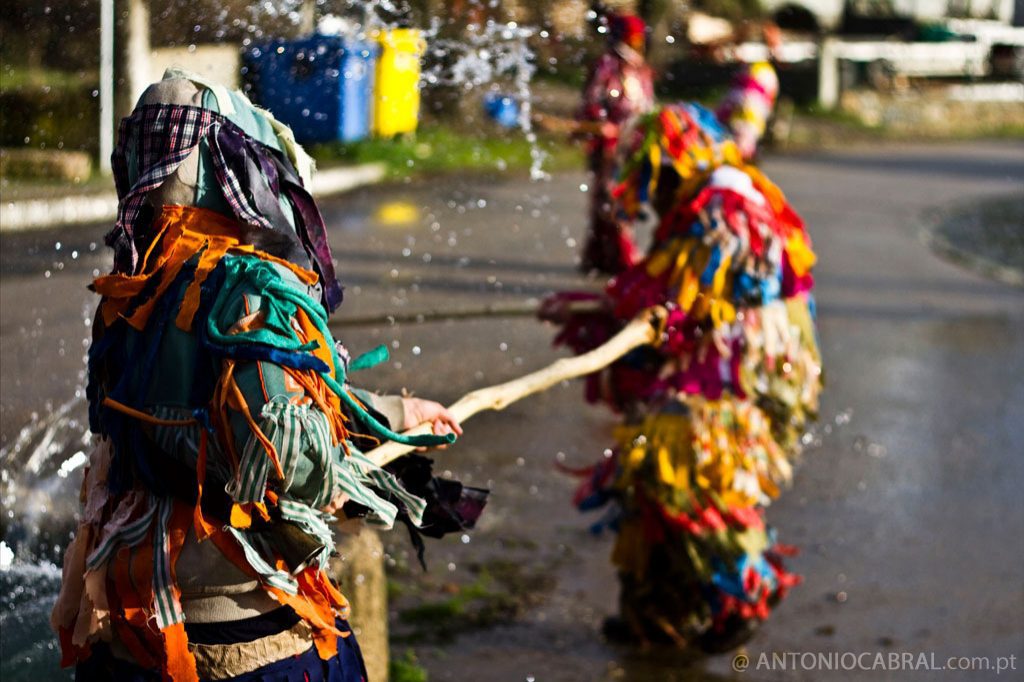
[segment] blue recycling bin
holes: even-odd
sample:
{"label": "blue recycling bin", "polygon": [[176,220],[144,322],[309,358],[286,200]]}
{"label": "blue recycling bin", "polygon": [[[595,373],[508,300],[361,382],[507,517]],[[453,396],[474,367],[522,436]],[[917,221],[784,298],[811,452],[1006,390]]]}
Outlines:
{"label": "blue recycling bin", "polygon": [[484,109],[488,116],[502,127],[511,128],[519,127],[520,106],[515,97],[505,94],[492,92],[487,94],[484,98],[483,103]]}
{"label": "blue recycling bin", "polygon": [[379,49],[375,44],[344,39],[338,36],[315,35],[308,38],[288,41],[279,40],[249,48],[244,55],[245,74],[252,99],[272,113],[277,119],[291,127],[299,143],[361,140],[369,135],[372,118],[372,96],[374,84],[375,63]]}

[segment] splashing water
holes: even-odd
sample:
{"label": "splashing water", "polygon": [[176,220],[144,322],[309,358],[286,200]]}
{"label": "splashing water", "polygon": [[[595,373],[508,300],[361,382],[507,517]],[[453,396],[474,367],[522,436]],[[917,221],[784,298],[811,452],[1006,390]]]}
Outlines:
{"label": "splashing water", "polygon": [[10,560],[7,564],[41,561],[58,561],[64,540],[73,527],[78,509],[78,490],[81,469],[86,462],[91,436],[84,421],[85,399],[79,395],[45,412],[43,416],[33,415],[33,419],[21,429],[13,443],[0,451],[0,504],[4,511],[0,524]]}
{"label": "splashing water", "polygon": [[[485,89],[496,92],[500,84],[510,78],[518,108],[517,126],[530,146],[530,178],[535,181],[550,179],[543,167],[548,155],[540,146],[532,121],[532,79],[536,72],[535,54],[527,41],[538,33],[535,28],[521,25],[514,21],[503,22],[489,19],[480,24],[468,24],[463,35],[458,38],[443,36],[443,20],[435,16],[421,34],[426,43],[424,62],[428,65],[421,71],[420,90],[443,86],[452,87],[467,91]],[[409,4],[390,0],[373,0],[367,3],[350,0],[345,4],[349,14],[362,14],[360,23],[328,14],[320,20],[320,28],[351,35],[361,40],[377,31],[395,28],[399,22],[388,17],[403,17],[409,14]]]}
{"label": "splashing water", "polygon": [[435,18],[430,29],[424,33],[428,41],[428,58],[435,65],[423,71],[422,83],[427,86],[454,86],[467,91],[485,87],[495,89],[502,78],[511,76],[517,102],[519,106],[517,124],[530,146],[531,152],[530,176],[533,181],[550,179],[543,167],[548,154],[540,148],[532,122],[532,99],[531,82],[536,70],[534,54],[527,41],[537,32],[534,28],[521,26],[514,22],[501,23],[490,19],[482,25],[470,24],[463,39],[458,40],[439,37],[440,21]]}
{"label": "splashing water", "polygon": [[11,681],[37,679],[33,676],[45,671],[47,679],[70,679],[70,673],[57,671],[59,657],[54,636],[49,628],[49,612],[60,586],[61,572],[59,567],[64,547],[73,530],[79,511],[78,491],[91,437],[85,422],[86,405],[80,390],[77,395],[62,404],[46,407],[41,415],[35,413],[8,446],[0,450],[0,538],[0,627],[3,631],[0,665],[0,678]]}

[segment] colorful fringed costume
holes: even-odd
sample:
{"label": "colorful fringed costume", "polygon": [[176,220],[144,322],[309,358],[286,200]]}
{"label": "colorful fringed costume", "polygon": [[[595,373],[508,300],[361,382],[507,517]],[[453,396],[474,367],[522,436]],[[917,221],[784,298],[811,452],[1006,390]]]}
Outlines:
{"label": "colorful fringed costume", "polygon": [[[361,455],[360,450],[386,439],[406,440],[391,431],[378,396],[351,388],[347,373],[382,359],[383,351],[353,360],[332,337],[325,320],[341,299],[322,218],[306,187],[312,165],[286,129],[239,95],[192,76],[171,74],[146,91],[134,113],[123,121],[113,161],[120,200],[118,222],[106,239],[115,251],[114,273],[96,279],[91,288],[101,296],[89,357],[90,424],[97,441],[83,485],[83,519],[65,557],[62,591],[52,614],[66,665],[77,664],[79,679],[129,679],[362,680],[365,676],[357,645],[346,623],[348,605],[326,571],[335,546],[330,527],[340,518],[363,517],[370,524],[388,528],[398,519],[412,526],[467,527],[482,507],[483,491],[420,486],[414,490]],[[427,435],[417,441],[426,446],[451,439]]]}
{"label": "colorful fringed costume", "polygon": [[716,111],[716,115],[721,123],[728,128],[744,158],[749,161],[756,156],[759,142],[764,135],[772,115],[779,90],[779,81],[774,67],[768,62],[755,62],[744,67],[734,80]]}
{"label": "colorful fringed costume", "polygon": [[611,456],[581,474],[586,479],[575,500],[583,510],[614,502],[614,511],[604,521],[619,530],[613,558],[622,580],[622,614],[635,636],[697,643],[707,648],[730,645],[799,580],[783,568],[781,557],[790,550],[776,543],[763,518],[763,508],[790,478],[790,458],[799,450],[799,438],[816,412],[821,373],[809,293],[814,256],[802,222],[778,189],[754,167],[743,165],[736,147],[709,112],[693,104],[663,107],[631,124],[621,147],[623,172],[615,195],[627,215],[649,204],[661,219],[652,248],[643,260],[611,281],[604,296],[604,311],[572,315],[570,305],[579,295],[561,295],[545,309],[564,326],[557,340],[581,353],[600,344],[647,307],[660,304],[669,310],[659,346],[640,348],[587,381],[587,399],[605,402],[626,417]]}
{"label": "colorful fringed costume", "polygon": [[[650,110],[654,105],[653,74],[642,53],[630,44],[643,43],[646,27],[641,18],[631,15],[612,15],[609,19],[609,48],[592,64],[583,92],[582,103],[577,118],[588,124],[610,123],[613,128],[623,124],[636,115]],[[604,134],[594,131],[587,136],[588,169],[591,175],[589,219],[590,226],[584,247],[582,269],[586,272],[594,270],[607,274],[616,274],[635,262],[639,256],[628,224],[616,213],[610,190],[614,177],[614,152],[618,139],[618,134]]]}

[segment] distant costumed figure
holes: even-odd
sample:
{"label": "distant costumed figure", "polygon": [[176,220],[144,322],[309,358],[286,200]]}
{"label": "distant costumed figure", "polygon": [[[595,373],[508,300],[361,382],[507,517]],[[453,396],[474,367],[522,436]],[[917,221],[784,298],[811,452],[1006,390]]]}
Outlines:
{"label": "distant costumed figure", "polygon": [[[401,521],[419,538],[470,528],[484,506],[486,492],[430,475],[429,459],[415,455],[381,469],[361,453],[385,440],[430,446],[452,441],[460,426],[443,407],[431,401],[378,395],[351,387],[348,374],[387,358],[383,347],[354,359],[331,335],[326,319],[342,300],[323,219],[308,189],[313,165],[288,128],[238,94],[191,74],[173,71],[144,92],[133,113],[122,121],[113,163],[119,202],[117,223],[106,239],[114,254],[114,270],[91,283],[100,298],[88,360],[90,428],[95,440],[82,486],[82,521],[65,553],[62,587],[52,614],[66,666],[75,666],[77,680],[244,680],[361,682],[367,674],[348,619],[348,603],[328,572],[336,524],[358,520],[383,529]],[[435,434],[412,439],[393,432],[431,421]]]}
{"label": "distant costumed figure", "polygon": [[[584,479],[574,500],[581,510],[609,507],[594,529],[610,527],[618,531],[612,559],[621,580],[620,619],[609,619],[605,631],[637,641],[665,641],[717,651],[740,643],[799,579],[784,568],[783,557],[795,550],[777,543],[762,511],[791,477],[791,459],[798,453],[807,422],[816,415],[822,372],[814,325],[811,268],[816,260],[802,221],[773,183],[743,160],[740,150],[710,111],[692,103],[660,107],[625,126],[619,148],[621,172],[613,194],[617,208],[628,217],[653,208],[660,222],[647,256],[612,280],[603,295],[562,293],[547,300],[542,316],[562,326],[556,341],[581,354],[603,343],[646,307],[661,305],[669,310],[659,345],[642,347],[587,379],[586,399],[605,403],[624,417],[613,447],[597,465],[575,473]],[[574,301],[594,299],[587,312],[571,312]]]}
{"label": "distant costumed figure", "polygon": [[584,246],[581,269],[585,272],[595,271],[611,275],[621,272],[634,263],[639,256],[635,247],[629,222],[618,215],[611,193],[614,180],[615,152],[619,137],[619,127],[635,116],[651,110],[654,106],[653,73],[645,60],[646,26],[641,18],[631,15],[612,14],[607,17],[608,48],[591,67],[583,90],[582,103],[577,118],[586,141],[590,187],[589,231]]}
{"label": "distant costumed figure", "polygon": [[744,160],[751,161],[756,157],[759,142],[764,135],[773,112],[779,90],[778,76],[773,66],[769,62],[763,61],[747,65],[737,74],[715,112],[718,119],[730,132]]}

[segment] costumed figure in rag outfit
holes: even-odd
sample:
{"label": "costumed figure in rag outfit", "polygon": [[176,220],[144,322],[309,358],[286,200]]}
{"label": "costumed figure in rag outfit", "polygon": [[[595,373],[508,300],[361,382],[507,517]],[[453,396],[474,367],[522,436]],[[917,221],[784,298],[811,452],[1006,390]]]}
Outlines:
{"label": "costumed figure in rag outfit", "polygon": [[[429,446],[450,442],[461,429],[456,420],[436,402],[375,395],[350,386],[348,374],[387,357],[383,347],[355,360],[332,338],[326,319],[342,300],[322,217],[308,190],[313,164],[286,127],[236,93],[192,75],[173,71],[145,91],[133,113],[122,121],[113,160],[119,200],[118,219],[106,242],[114,251],[114,270],[91,284],[100,299],[89,352],[88,395],[94,446],[82,486],[82,521],[65,555],[62,588],[52,615],[66,666],[75,666],[78,680],[191,680],[360,681],[367,675],[348,620],[348,604],[326,569],[335,547],[332,526],[355,519],[383,529],[402,521],[419,537],[469,528],[482,510],[487,492],[431,477],[426,457],[403,458],[384,470],[360,454],[380,441],[395,440]],[[393,432],[431,421],[435,435],[411,439]]]}
{"label": "costumed figure in rag outfit", "polygon": [[745,65],[734,79],[715,112],[718,119],[729,131],[737,145],[745,161],[751,162],[756,158],[760,141],[765,134],[774,109],[779,90],[779,81],[775,69],[770,62],[762,61]]}
{"label": "costumed figure in rag outfit", "polygon": [[618,215],[611,193],[615,172],[615,150],[618,140],[620,126],[634,116],[651,110],[654,105],[653,72],[645,60],[646,26],[641,18],[633,15],[612,14],[607,17],[608,48],[591,67],[583,91],[577,129],[585,135],[590,183],[589,229],[584,246],[581,268],[584,272],[595,271],[613,276],[632,265],[639,256],[634,243],[630,222]]}
{"label": "costumed figure in rag outfit", "polygon": [[610,526],[618,532],[612,559],[621,577],[620,617],[607,620],[606,634],[641,642],[660,641],[710,650],[729,648],[744,640],[799,578],[784,569],[782,557],[790,552],[765,524],[763,509],[787,481],[807,423],[816,413],[822,377],[810,293],[814,256],[802,222],[776,186],[742,158],[739,148],[710,111],[692,103],[660,107],[623,128],[619,183],[613,193],[618,209],[630,216],[648,206],[660,220],[651,249],[644,258],[610,282],[597,310],[573,314],[571,305],[588,294],[564,293],[547,300],[542,316],[563,326],[556,342],[581,353],[600,345],[646,308],[659,305],[669,310],[658,346],[640,348],[587,380],[587,400],[605,403],[624,417],[613,448],[597,465],[577,472],[584,480],[574,500],[581,509],[607,508],[594,530]]}

